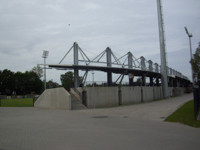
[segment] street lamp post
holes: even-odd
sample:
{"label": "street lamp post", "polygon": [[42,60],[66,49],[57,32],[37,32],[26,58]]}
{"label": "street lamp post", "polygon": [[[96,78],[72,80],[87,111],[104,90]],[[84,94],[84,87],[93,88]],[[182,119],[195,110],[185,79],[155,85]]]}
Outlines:
{"label": "street lamp post", "polygon": [[46,58],[48,57],[49,51],[45,50],[43,50],[43,53],[42,58],[44,58],[44,90],[46,90]]}
{"label": "street lamp post", "polygon": [[[190,32],[189,34],[187,27],[184,27],[187,35],[188,35],[189,41],[190,51],[191,61],[193,57],[192,54],[192,48],[191,39],[193,36]],[[193,85],[194,84],[194,80],[193,71],[192,64],[191,62],[191,66],[192,80]]]}

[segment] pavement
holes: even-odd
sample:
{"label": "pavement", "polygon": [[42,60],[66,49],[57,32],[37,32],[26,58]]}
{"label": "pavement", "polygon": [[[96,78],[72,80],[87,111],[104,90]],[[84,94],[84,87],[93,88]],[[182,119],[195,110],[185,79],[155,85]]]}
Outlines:
{"label": "pavement", "polygon": [[183,96],[174,98],[147,103],[132,105],[109,108],[97,109],[73,110],[73,111],[66,110],[42,109],[30,107],[31,108],[10,108],[0,107],[0,150],[148,150],[186,150],[190,149],[195,150],[200,150],[200,129],[191,127],[177,123],[164,122],[164,119],[187,101],[192,99],[192,94],[188,94]]}

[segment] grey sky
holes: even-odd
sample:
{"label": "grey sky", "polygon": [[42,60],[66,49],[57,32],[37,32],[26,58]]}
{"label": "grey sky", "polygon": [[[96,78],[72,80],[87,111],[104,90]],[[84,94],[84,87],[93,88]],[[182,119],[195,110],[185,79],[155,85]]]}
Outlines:
{"label": "grey sky", "polygon": [[[58,63],[71,46],[75,40],[91,59],[92,58],[109,46],[118,57],[130,51],[137,57],[144,56],[147,60],[151,60],[160,64],[160,54],[157,17],[157,7],[156,0],[109,0],[105,1],[99,0],[14,0],[0,0],[0,71],[6,68],[15,71],[19,71],[23,72],[31,69],[38,64],[43,62],[41,56],[43,50],[50,50],[47,62],[53,64]],[[163,10],[165,26],[167,57],[168,66],[181,72],[185,75],[191,78],[191,73],[189,61],[190,57],[188,39],[184,30],[184,26],[187,26],[189,31],[193,34],[192,43],[193,53],[197,47],[200,40],[200,0],[163,0]],[[60,74],[64,71],[48,70],[47,79],[59,82]],[[96,80],[103,80],[96,72]],[[67,58],[63,63],[69,63],[71,58]],[[90,74],[88,80],[92,80]]]}

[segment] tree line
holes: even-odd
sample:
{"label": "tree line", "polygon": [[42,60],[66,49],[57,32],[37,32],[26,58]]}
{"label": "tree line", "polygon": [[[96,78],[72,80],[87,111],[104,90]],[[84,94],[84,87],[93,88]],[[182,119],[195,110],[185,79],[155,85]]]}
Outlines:
{"label": "tree line", "polygon": [[42,92],[43,88],[43,83],[40,79],[39,77],[35,72],[31,71],[27,71],[23,73],[21,72],[16,72],[16,73],[11,71],[7,69],[0,71],[0,94],[3,95],[22,95],[34,93],[38,94]]}
{"label": "tree line", "polygon": [[[44,90],[44,84],[42,80],[41,79],[43,76],[43,70],[39,66],[35,66],[31,71],[25,71],[24,73],[17,71],[19,72],[14,72],[7,69],[4,69],[2,72],[0,69],[0,95],[17,95],[36,94],[41,94]],[[67,91],[70,87],[71,89],[74,85],[74,73],[70,71],[63,74],[61,74],[60,78],[61,82],[61,85],[60,85],[52,80],[49,80],[46,84],[47,89],[55,88],[63,86]]]}

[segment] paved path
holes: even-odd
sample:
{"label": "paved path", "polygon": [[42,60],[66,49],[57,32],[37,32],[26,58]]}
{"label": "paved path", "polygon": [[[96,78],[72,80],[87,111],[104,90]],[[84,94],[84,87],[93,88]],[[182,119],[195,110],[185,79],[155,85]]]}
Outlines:
{"label": "paved path", "polygon": [[0,108],[0,150],[135,150],[162,150],[199,150],[200,146],[200,129],[187,126],[176,123],[172,123],[164,122],[162,119],[171,113],[188,100],[192,99],[192,95],[185,95],[181,97],[149,103],[126,106],[104,109],[93,109],[76,111],[56,110],[29,108]]}

